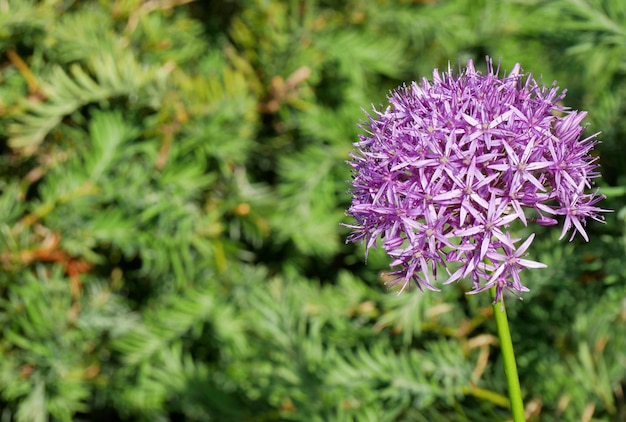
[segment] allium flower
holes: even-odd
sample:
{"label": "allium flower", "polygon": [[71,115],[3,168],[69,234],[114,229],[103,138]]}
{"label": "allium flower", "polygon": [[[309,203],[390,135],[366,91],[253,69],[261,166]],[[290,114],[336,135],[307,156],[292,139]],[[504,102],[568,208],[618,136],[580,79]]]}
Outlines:
{"label": "allium flower", "polygon": [[439,290],[433,285],[441,269],[446,271],[444,284],[471,277],[474,294],[496,285],[496,303],[506,290],[516,295],[529,290],[520,283],[519,272],[524,268],[542,268],[544,264],[522,258],[535,236],[530,236],[518,247],[519,239],[510,237],[508,227],[516,219],[525,224],[553,225],[563,216],[562,238],[572,229],[571,241],[577,231],[587,241],[586,218],[604,221],[600,213],[607,211],[595,206],[603,197],[596,192],[585,193],[598,173],[596,159],[590,155],[598,134],[581,139],[585,127],[580,125],[587,112],[570,111],[558,103],[566,94],[555,85],[548,87],[541,85],[530,75],[523,76],[517,63],[508,75],[500,77],[491,60],[487,57],[487,74],[476,72],[472,60],[457,78],[450,68],[444,74],[434,70],[432,82],[426,79],[399,88],[388,96],[390,105],[383,111],[375,111],[361,127],[366,132],[355,145],[350,164],[353,169],[352,202],[348,212],[357,222],[346,226],[354,229],[347,241],[365,241],[366,251],[382,239],[382,246],[393,259],[393,284],[402,283],[402,291],[413,282],[421,289]]}

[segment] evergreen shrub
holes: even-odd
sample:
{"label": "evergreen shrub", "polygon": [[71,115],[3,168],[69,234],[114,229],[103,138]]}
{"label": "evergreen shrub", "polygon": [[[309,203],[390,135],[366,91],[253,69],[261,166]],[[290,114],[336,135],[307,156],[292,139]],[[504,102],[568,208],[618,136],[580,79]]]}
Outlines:
{"label": "evergreen shrub", "polygon": [[449,285],[442,294],[406,292],[399,296],[384,287],[389,261],[380,251],[371,251],[365,268],[362,245],[345,245],[350,170],[346,163],[364,111],[384,103],[388,90],[473,58],[479,64],[488,53],[508,69],[518,61],[526,71],[568,89],[568,107],[589,110],[590,134],[601,129],[602,207],[616,210],[604,225],[589,225],[591,242],[558,243],[558,230],[538,232],[529,256],[550,266],[525,273],[524,284],[530,288],[522,303],[509,297],[509,314],[529,418],[538,421],[621,421],[626,419],[626,273],[623,242],[626,146],[626,3],[619,0],[434,0],[353,0],[342,2],[307,0],[141,1],[0,0],[0,402],[0,420],[21,422],[60,421],[499,421],[508,417],[506,386],[488,297],[464,295],[465,285]]}

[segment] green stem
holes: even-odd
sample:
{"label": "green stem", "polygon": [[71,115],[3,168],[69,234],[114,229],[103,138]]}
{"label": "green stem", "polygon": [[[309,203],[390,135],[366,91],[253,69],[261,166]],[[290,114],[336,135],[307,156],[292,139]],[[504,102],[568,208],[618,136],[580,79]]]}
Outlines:
{"label": "green stem", "polygon": [[[514,422],[526,422],[519,380],[511,337],[503,298],[498,302],[493,304],[493,309],[500,341],[500,347],[503,358],[509,393],[510,403]],[[495,297],[495,287],[490,289],[492,297]]]}

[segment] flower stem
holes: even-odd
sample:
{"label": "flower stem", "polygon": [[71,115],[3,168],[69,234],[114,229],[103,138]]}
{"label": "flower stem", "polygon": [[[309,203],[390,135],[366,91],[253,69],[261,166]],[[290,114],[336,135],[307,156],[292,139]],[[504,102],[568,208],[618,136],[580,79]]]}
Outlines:
{"label": "flower stem", "polygon": [[[498,334],[500,341],[500,345],[504,363],[509,393],[510,403],[513,419],[514,422],[526,422],[519,380],[511,337],[503,298],[498,302],[493,304],[493,309],[497,327]],[[495,287],[490,289],[492,297],[495,297]]]}

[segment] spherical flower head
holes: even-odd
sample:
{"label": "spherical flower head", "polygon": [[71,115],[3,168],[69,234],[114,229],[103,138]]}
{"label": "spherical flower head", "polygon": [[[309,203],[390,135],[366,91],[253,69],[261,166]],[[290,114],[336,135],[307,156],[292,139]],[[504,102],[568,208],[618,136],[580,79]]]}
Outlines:
{"label": "spherical flower head", "polygon": [[604,222],[601,213],[607,211],[595,206],[603,197],[596,192],[587,193],[598,176],[596,158],[590,155],[598,134],[582,138],[585,127],[581,124],[587,113],[567,109],[559,103],[566,95],[554,83],[550,88],[540,84],[530,75],[522,75],[519,63],[507,74],[501,76],[487,57],[487,73],[477,72],[471,59],[457,77],[449,67],[447,72],[434,71],[432,79],[401,87],[389,94],[389,107],[381,111],[375,110],[361,126],[365,132],[356,143],[349,164],[353,168],[352,203],[347,213],[355,219],[348,241],[364,241],[367,250],[379,242],[392,259],[392,284],[402,283],[402,290],[414,283],[420,289],[438,290],[434,284],[438,279],[438,272],[445,271],[445,284],[471,277],[473,288],[469,293],[477,293],[496,286],[496,303],[506,291],[518,296],[528,290],[520,281],[519,273],[524,268],[546,267],[541,263],[523,258],[534,238],[534,234],[518,245],[521,239],[511,237],[508,228],[515,219],[525,224],[554,225],[562,221],[561,239],[571,230],[571,240],[577,232],[588,242],[585,226],[588,218]]}

